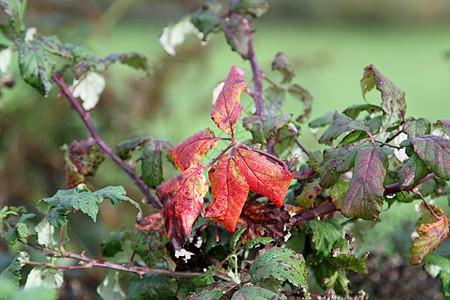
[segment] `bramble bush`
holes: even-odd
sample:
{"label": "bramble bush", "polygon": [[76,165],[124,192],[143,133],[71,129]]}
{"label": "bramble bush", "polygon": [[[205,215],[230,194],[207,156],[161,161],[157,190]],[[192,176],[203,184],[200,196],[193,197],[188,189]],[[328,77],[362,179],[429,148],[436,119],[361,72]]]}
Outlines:
{"label": "bramble bush", "polygon": [[[450,120],[439,120],[434,123],[422,118],[406,118],[405,93],[372,64],[364,68],[361,83],[363,97],[375,87],[381,94],[381,104],[362,103],[353,105],[341,112],[333,111],[309,121],[313,96],[295,80],[295,73],[285,54],[279,51],[272,64],[272,70],[282,75],[278,83],[260,70],[253,45],[253,20],[264,15],[270,8],[265,0],[230,0],[226,5],[214,0],[207,1],[203,7],[164,29],[159,41],[170,55],[175,55],[175,47],[183,42],[185,35],[194,33],[206,42],[210,35],[223,32],[231,49],[250,62],[253,82],[247,82],[244,77],[245,70],[234,66],[214,91],[211,128],[199,130],[178,145],[151,137],[131,138],[111,148],[101,137],[90,117],[105,86],[103,72],[113,64],[120,63],[151,74],[147,57],[135,51],[99,57],[83,46],[64,43],[56,36],[43,36],[24,24],[26,0],[0,0],[0,5],[10,20],[1,28],[9,43],[1,45],[2,59],[17,51],[20,77],[45,97],[55,85],[82,119],[90,135],[87,139],[63,145],[67,183],[69,188],[36,202],[40,214],[28,213],[24,207],[5,206],[0,209],[0,236],[8,245],[23,244],[9,266],[0,273],[0,298],[56,299],[64,280],[64,272],[82,269],[106,268],[107,272],[96,292],[104,299],[156,299],[171,298],[206,299],[309,299],[314,298],[365,299],[369,296],[363,291],[352,297],[347,272],[367,273],[367,255],[355,256],[355,237],[344,225],[379,218],[384,202],[416,206],[418,214],[417,230],[411,245],[411,265],[424,264],[441,282],[443,298],[450,297],[450,259],[432,252],[449,236],[449,219],[440,207],[430,204],[430,200],[449,193],[447,183],[450,179]],[[100,203],[109,199],[113,205],[124,201],[136,207],[137,220],[135,228],[117,228],[100,244],[102,257],[96,258],[73,251],[67,228],[76,225],[69,222],[68,215],[82,212],[96,222]],[[94,191],[87,180],[106,159],[113,160],[133,181],[145,199],[145,204],[127,197],[123,186],[110,186]],[[324,151],[307,150],[300,142],[301,128],[306,125],[318,133],[318,142],[326,146]],[[303,103],[303,109],[289,114],[280,114],[287,93]],[[255,104],[252,114],[243,117],[240,97],[243,92],[251,96]],[[234,132],[239,122],[252,135],[250,140],[240,140]],[[174,178],[165,181],[163,168],[172,166],[180,171]],[[153,205],[155,213],[142,216],[141,205]],[[30,258],[30,248],[43,254],[35,259]],[[221,149],[214,158],[207,156],[210,149]]]}

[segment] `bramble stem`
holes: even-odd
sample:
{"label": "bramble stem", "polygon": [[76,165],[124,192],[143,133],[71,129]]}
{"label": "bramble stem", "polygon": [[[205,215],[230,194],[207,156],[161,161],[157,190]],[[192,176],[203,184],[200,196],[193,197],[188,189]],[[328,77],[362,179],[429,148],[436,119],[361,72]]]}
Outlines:
{"label": "bramble stem", "polygon": [[316,207],[314,208],[294,216],[291,220],[290,223],[292,225],[297,225],[304,222],[312,220],[320,216],[333,212],[337,210],[333,203],[331,202],[322,206]]}
{"label": "bramble stem", "polygon": [[150,188],[145,184],[132,168],[125,163],[102,139],[99,135],[92,122],[90,118],[90,112],[85,110],[77,100],[72,94],[65,83],[61,75],[53,72],[52,77],[56,84],[60,87],[61,91],[70,102],[82,119],[88,130],[95,141],[106,155],[110,159],[112,160],[127,173],[134,183],[141,191],[148,201],[150,203],[156,208],[161,209],[162,205],[158,199],[150,193]]}
{"label": "bramble stem", "polygon": [[256,115],[262,116],[263,112],[262,84],[262,78],[260,69],[255,55],[253,41],[253,32],[251,29],[249,22],[245,19],[243,19],[244,24],[249,35],[248,48],[249,46],[248,54],[247,58],[250,62],[253,73],[254,87],[253,95],[255,100]]}

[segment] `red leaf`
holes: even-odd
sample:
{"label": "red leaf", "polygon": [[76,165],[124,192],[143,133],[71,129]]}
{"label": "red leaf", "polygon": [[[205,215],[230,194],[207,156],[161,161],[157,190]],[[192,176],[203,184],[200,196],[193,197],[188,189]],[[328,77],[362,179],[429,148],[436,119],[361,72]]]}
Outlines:
{"label": "red leaf", "polygon": [[217,143],[217,139],[213,131],[208,128],[198,132],[193,135],[175,147],[169,150],[172,157],[176,166],[181,172],[185,170],[194,164],[198,163],[207,153],[211,149],[215,148]]}
{"label": "red leaf", "polygon": [[175,250],[180,250],[184,245],[187,239],[191,234],[193,224],[203,206],[203,198],[208,190],[208,184],[205,176],[203,173],[204,169],[203,165],[193,165],[174,178],[164,184],[157,187],[156,190],[159,198],[163,204],[163,214],[165,231]]}
{"label": "red leaf", "polygon": [[213,203],[205,208],[205,217],[212,218],[219,223],[225,228],[232,233],[234,232],[236,223],[240,215],[249,191],[249,187],[244,178],[238,171],[230,154],[226,154],[210,169],[209,176],[214,203]]}
{"label": "red leaf", "polygon": [[240,95],[245,89],[247,84],[242,75],[244,73],[233,65],[225,82],[224,86],[217,99],[211,114],[212,119],[220,129],[226,133],[231,135],[240,116],[243,109],[242,105],[240,103]]}
{"label": "red leaf", "polygon": [[259,155],[254,152],[240,148],[235,152],[235,161],[239,171],[240,171],[245,178],[249,186],[250,190],[261,195],[265,196],[270,199],[273,203],[279,207],[283,206],[285,195],[295,174],[284,169],[280,166],[269,161],[266,157]]}

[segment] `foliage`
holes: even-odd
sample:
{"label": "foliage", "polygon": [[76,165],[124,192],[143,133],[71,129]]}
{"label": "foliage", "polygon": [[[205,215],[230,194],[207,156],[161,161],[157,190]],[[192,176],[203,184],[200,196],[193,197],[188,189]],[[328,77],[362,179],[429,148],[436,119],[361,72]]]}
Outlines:
{"label": "foliage", "polygon": [[[113,149],[102,140],[90,118],[90,110],[94,109],[104,88],[104,79],[100,74],[116,62],[151,73],[145,55],[134,52],[97,56],[85,47],[61,42],[57,36],[40,36],[24,23],[26,0],[0,0],[0,6],[10,19],[4,26],[12,34],[4,36],[11,42],[3,47],[17,52],[20,77],[45,97],[56,84],[82,119],[91,137],[63,145],[67,183],[70,189],[58,191],[54,196],[39,200],[37,206],[41,214],[33,232],[29,224],[38,215],[29,213],[22,207],[3,207],[0,211],[0,237],[11,246],[19,242],[44,254],[49,259],[44,262],[32,260],[26,251],[19,252],[0,276],[2,298],[13,299],[32,293],[34,298],[54,299],[64,280],[63,271],[76,269],[109,268],[96,292],[104,299],[180,298],[197,299],[287,299],[290,295],[306,300],[325,290],[326,296],[335,293],[344,298],[350,297],[350,283],[346,272],[366,274],[368,253],[360,257],[355,256],[354,237],[343,224],[361,219],[372,221],[380,217],[384,203],[423,201],[417,208],[420,215],[416,236],[411,246],[411,265],[425,263],[428,271],[440,279],[444,296],[448,298],[449,272],[447,259],[432,252],[449,236],[449,219],[440,207],[429,204],[425,197],[433,198],[448,193],[447,183],[450,179],[450,155],[449,120],[439,120],[434,123],[424,119],[406,118],[406,94],[372,64],[364,68],[361,84],[363,97],[375,87],[381,94],[381,104],[356,104],[340,112],[334,111],[308,123],[312,107],[312,97],[306,89],[294,81],[295,73],[286,55],[280,51],[273,60],[272,69],[282,76],[278,84],[259,69],[253,43],[253,20],[264,15],[270,9],[266,0],[230,0],[228,5],[212,0],[179,22],[164,29],[160,41],[172,56],[187,33],[195,33],[206,42],[211,34],[223,32],[231,49],[250,62],[253,78],[253,88],[245,78],[243,69],[233,66],[224,81],[218,85],[211,116],[219,134],[209,128],[199,131],[177,145],[150,137],[135,138],[121,142]],[[91,258],[83,252],[79,254],[66,249],[69,238],[70,214],[81,211],[96,223],[100,205],[107,198],[114,204],[124,201],[138,208],[136,229],[118,228],[101,244],[102,259]],[[111,186],[94,191],[87,180],[106,159],[112,160],[129,176],[156,211],[144,218],[139,203],[127,197],[123,187]],[[302,127],[307,124],[311,129],[323,131],[317,141],[327,147],[322,151],[307,151],[298,140]],[[239,141],[235,132],[243,113],[240,96],[245,91],[255,102],[254,113],[241,119],[243,126],[252,136],[251,140]],[[287,92],[303,104],[303,110],[290,114],[280,114]],[[170,180],[164,181],[165,169],[171,163],[181,172]],[[21,288],[22,268],[25,264],[33,266]],[[223,143],[227,143],[216,157],[210,159],[208,152]],[[74,258],[79,264],[66,266],[55,258]],[[307,274],[312,274],[322,290],[314,291]],[[122,290],[125,272],[136,273]],[[308,156],[307,162],[300,159],[299,154]],[[404,140],[396,144],[396,137]],[[296,244],[301,238],[307,242]],[[135,169],[140,164],[140,173]]]}

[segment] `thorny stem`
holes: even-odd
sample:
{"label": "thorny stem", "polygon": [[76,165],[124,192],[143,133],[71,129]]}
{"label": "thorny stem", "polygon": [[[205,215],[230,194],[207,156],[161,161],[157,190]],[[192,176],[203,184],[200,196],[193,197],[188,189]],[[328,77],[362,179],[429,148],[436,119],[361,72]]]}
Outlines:
{"label": "thorny stem", "polygon": [[312,220],[320,216],[336,211],[337,209],[332,202],[331,202],[321,206],[317,207],[296,215],[291,219],[290,224],[294,226],[295,225],[308,221]]}
{"label": "thorny stem", "polygon": [[138,266],[131,264],[118,264],[92,258],[88,257],[84,253],[78,254],[65,250],[62,252],[40,246],[39,244],[31,242],[27,242],[28,245],[35,249],[36,249],[45,254],[56,258],[61,257],[70,258],[78,260],[85,263],[84,265],[72,266],[56,266],[50,263],[34,262],[30,261],[25,263],[36,265],[47,266],[56,269],[70,270],[75,269],[90,269],[94,267],[101,267],[135,273],[141,276],[144,274],[152,274],[176,277],[187,277],[185,278],[200,276],[204,273],[194,272],[179,272],[162,269],[151,268],[146,266]]}
{"label": "thorny stem", "polygon": [[150,203],[156,208],[161,209],[162,207],[161,203],[156,197],[151,194],[150,189],[141,179],[133,169],[129,166],[121,159],[116,154],[102,139],[99,135],[92,122],[90,118],[90,112],[86,111],[76,99],[68,88],[63,79],[62,76],[54,72],[52,74],[53,81],[54,80],[60,88],[62,92],[70,102],[82,119],[88,130],[95,141],[106,155],[112,160],[127,173],[134,183],[141,191],[148,201]]}
{"label": "thorny stem", "polygon": [[255,100],[256,115],[262,116],[263,112],[262,84],[262,78],[260,69],[255,55],[253,41],[253,32],[251,29],[249,22],[245,19],[243,19],[243,22],[249,35],[248,48],[249,46],[248,54],[247,58],[250,62],[253,73],[254,87],[253,95]]}

